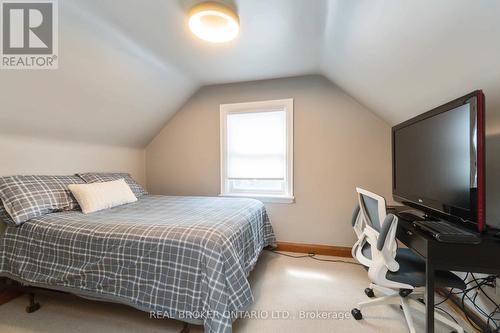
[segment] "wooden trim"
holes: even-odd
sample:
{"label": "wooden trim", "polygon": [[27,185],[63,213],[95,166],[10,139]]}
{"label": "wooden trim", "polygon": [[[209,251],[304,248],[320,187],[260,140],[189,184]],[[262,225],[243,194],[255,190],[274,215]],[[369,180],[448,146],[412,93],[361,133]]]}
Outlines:
{"label": "wooden trim", "polygon": [[0,291],[0,305],[7,303],[16,298],[23,294],[22,293],[18,291],[6,290],[4,291]]}
{"label": "wooden trim", "polygon": [[351,258],[351,247],[332,246],[328,245],[310,244],[298,243],[284,242],[278,241],[276,250],[279,251],[293,252],[302,253],[312,253],[320,255],[325,255],[341,257],[347,257]]}

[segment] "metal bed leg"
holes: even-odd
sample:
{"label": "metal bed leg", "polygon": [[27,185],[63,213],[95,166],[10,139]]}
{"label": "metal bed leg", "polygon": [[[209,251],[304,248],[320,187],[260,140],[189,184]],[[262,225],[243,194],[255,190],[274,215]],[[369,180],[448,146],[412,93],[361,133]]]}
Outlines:
{"label": "metal bed leg", "polygon": [[183,328],[180,333],[189,333],[190,329],[189,323],[185,322],[183,324]]}
{"label": "metal bed leg", "polygon": [[28,313],[32,313],[40,309],[41,305],[37,302],[35,302],[35,294],[33,293],[29,293],[29,304],[26,308],[26,312]]}

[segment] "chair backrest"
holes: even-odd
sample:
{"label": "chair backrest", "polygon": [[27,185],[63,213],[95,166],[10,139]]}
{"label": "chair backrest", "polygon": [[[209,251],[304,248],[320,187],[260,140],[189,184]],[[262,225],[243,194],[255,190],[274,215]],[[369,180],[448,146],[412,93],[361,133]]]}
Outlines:
{"label": "chair backrest", "polygon": [[364,251],[369,245],[366,239],[366,235],[364,232],[366,226],[368,225],[372,226],[375,230],[380,231],[382,222],[383,222],[386,216],[386,204],[384,198],[376,194],[360,188],[356,188],[358,199],[358,203],[353,213],[352,220],[352,225],[358,238],[352,249],[352,256],[362,264],[368,267],[371,265],[371,255],[367,256]]}
{"label": "chair backrest", "polygon": [[[352,252],[354,257],[361,263],[369,268],[368,273],[371,280],[375,283],[386,287],[403,288],[412,288],[411,286],[397,283],[387,280],[385,276],[388,270],[393,271],[399,270],[399,265],[395,260],[397,249],[396,231],[397,231],[398,218],[392,214],[386,214],[386,203],[384,198],[376,194],[360,188],[356,188],[358,195],[359,212],[356,208],[354,213],[358,212],[358,216],[353,222],[357,228],[362,230],[355,245]],[[369,256],[363,253],[367,246],[369,249]]]}
{"label": "chair backrest", "polygon": [[386,206],[384,198],[376,194],[360,188],[356,188],[358,199],[358,203],[353,213],[352,222],[353,227],[358,239],[352,248],[352,256],[365,266],[369,267],[371,264],[371,254],[365,250],[370,250],[366,239],[366,235],[364,232],[365,227],[368,225],[372,226],[375,230],[380,230],[381,222],[384,221],[386,214],[385,210]]}
{"label": "chair backrest", "polygon": [[361,213],[364,219],[367,224],[372,226],[376,230],[380,231],[383,222],[386,216],[386,203],[385,199],[381,196],[361,188],[356,188],[358,196],[358,200]]}
{"label": "chair backrest", "polygon": [[364,255],[363,251],[364,247],[368,244],[366,240],[366,236],[364,231],[366,224],[365,220],[361,212],[359,204],[357,204],[354,209],[352,215],[351,223],[357,237],[357,241],[353,245],[351,252],[352,257],[354,258],[363,265],[367,267],[371,266],[371,256]]}
{"label": "chair backrest", "polygon": [[351,224],[358,238],[362,235],[363,229],[363,223],[364,223],[363,219],[361,215],[359,203],[358,205],[357,203],[353,211],[351,220]]}

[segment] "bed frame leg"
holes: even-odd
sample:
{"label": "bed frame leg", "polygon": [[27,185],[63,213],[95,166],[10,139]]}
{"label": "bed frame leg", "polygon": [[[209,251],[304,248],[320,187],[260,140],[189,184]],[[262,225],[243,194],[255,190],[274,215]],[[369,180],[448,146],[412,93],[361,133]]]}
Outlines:
{"label": "bed frame leg", "polygon": [[190,329],[190,327],[189,323],[185,322],[183,324],[183,328],[180,333],[189,333]]}
{"label": "bed frame leg", "polygon": [[40,309],[41,305],[37,302],[35,302],[35,294],[33,293],[29,293],[29,304],[26,308],[26,312],[28,313],[32,313]]}

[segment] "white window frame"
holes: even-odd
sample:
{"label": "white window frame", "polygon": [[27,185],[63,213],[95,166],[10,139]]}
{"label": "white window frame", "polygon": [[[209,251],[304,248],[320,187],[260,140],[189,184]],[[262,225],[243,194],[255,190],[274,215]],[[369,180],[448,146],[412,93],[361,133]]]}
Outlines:
{"label": "white window frame", "polygon": [[[258,199],[264,202],[285,203],[294,203],[293,188],[293,106],[294,108],[293,98],[288,99],[272,100],[253,102],[225,104],[220,104],[220,172],[221,196],[240,197],[248,197]],[[285,182],[286,195],[250,193],[252,192],[238,193],[232,192],[226,187],[227,171],[227,115],[234,113],[273,112],[271,111],[284,110],[286,115],[286,122],[287,142]]]}

